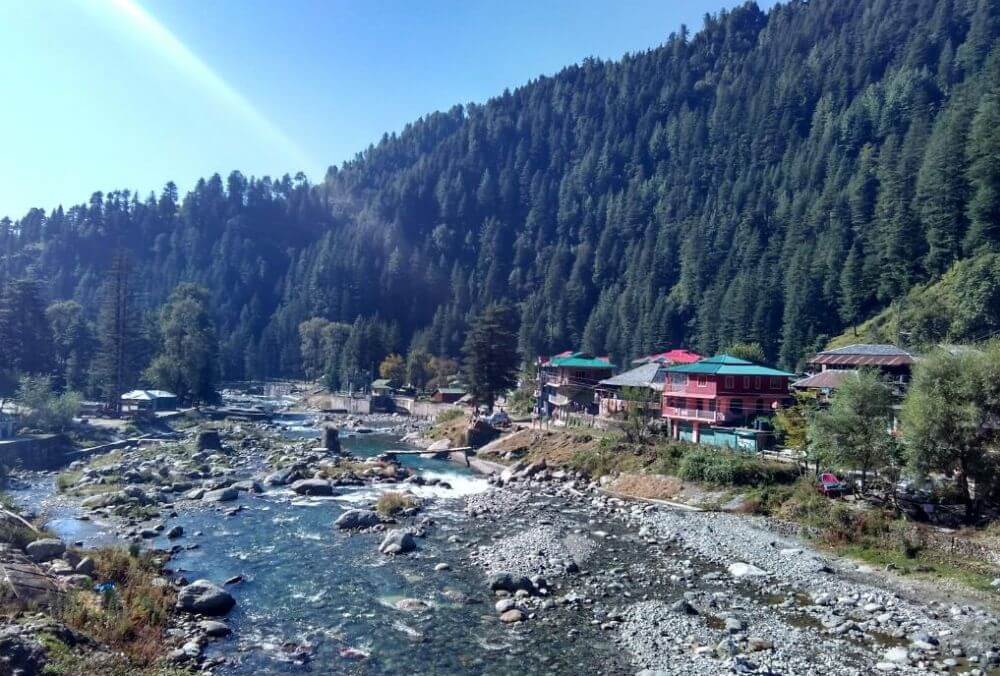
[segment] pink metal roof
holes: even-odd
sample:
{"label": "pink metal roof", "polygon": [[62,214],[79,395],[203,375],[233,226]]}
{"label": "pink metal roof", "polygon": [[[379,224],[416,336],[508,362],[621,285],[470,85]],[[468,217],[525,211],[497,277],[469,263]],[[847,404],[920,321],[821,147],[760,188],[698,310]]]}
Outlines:
{"label": "pink metal roof", "polygon": [[647,356],[635,361],[644,363],[655,362],[659,362],[669,364],[685,364],[697,362],[702,359],[702,355],[683,349],[673,349],[668,351]]}

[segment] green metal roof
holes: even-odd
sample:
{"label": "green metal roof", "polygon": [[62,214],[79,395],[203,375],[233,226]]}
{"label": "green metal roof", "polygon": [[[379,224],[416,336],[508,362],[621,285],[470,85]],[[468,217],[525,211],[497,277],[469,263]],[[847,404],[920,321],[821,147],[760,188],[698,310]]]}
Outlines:
{"label": "green metal roof", "polygon": [[584,369],[613,369],[615,365],[605,358],[594,357],[583,353],[578,352],[563,356],[558,356],[551,359],[547,365],[553,367],[562,367]]}
{"label": "green metal roof", "polygon": [[793,377],[795,374],[764,366],[728,355],[722,354],[693,363],[674,366],[667,369],[668,373],[729,375],[736,376],[766,376]]}

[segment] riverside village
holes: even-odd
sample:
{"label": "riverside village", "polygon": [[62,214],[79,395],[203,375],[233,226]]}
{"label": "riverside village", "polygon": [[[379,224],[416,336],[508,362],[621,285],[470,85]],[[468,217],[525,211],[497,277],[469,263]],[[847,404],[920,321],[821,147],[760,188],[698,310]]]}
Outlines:
{"label": "riverside village", "polygon": [[1000,676],[1000,0],[779,0],[404,2],[400,0],[2,2],[3,153],[0,169],[0,676],[872,676]]}

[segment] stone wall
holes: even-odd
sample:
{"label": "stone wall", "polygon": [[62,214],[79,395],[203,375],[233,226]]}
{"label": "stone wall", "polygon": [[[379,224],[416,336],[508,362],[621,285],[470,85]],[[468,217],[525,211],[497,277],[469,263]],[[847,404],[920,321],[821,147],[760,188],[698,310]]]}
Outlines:
{"label": "stone wall", "polygon": [[63,435],[50,434],[52,435],[31,435],[0,441],[0,463],[6,467],[28,470],[50,470],[62,467],[67,461],[67,453],[72,450],[70,441]]}

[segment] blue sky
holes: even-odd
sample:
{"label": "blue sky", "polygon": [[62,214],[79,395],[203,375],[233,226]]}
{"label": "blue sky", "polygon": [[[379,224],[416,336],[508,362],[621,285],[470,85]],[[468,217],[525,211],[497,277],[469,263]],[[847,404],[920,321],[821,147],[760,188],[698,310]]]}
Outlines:
{"label": "blue sky", "polygon": [[303,170],[313,182],[321,180],[327,166],[349,158],[388,131],[398,130],[424,113],[491,96],[591,55],[609,59],[658,45],[683,23],[696,32],[705,13],[736,4],[734,0],[631,0],[623,2],[580,0],[495,0],[407,2],[403,0],[211,0],[0,0],[0,72],[2,151],[0,166],[0,214],[18,218],[31,206],[51,207],[85,201],[93,191],[126,188],[146,194],[173,179],[184,194],[198,177],[239,169],[248,175],[279,175]]}

